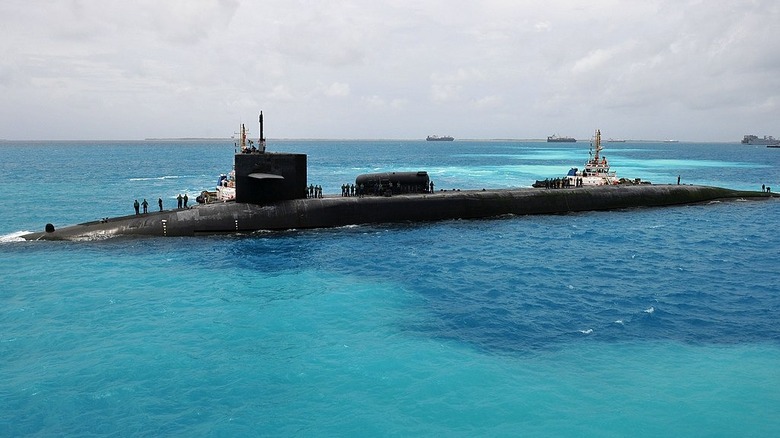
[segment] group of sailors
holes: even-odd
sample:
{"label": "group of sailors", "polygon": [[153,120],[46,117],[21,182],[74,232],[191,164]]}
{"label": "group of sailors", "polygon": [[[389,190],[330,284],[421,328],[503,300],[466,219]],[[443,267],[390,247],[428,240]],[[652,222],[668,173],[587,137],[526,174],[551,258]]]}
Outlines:
{"label": "group of sailors", "polygon": [[357,186],[354,184],[348,184],[350,183],[341,185],[341,197],[353,197],[357,195],[362,196],[364,189],[363,185]]}
{"label": "group of sailors", "polygon": [[583,187],[583,178],[575,178],[573,187],[572,184],[571,179],[567,178],[552,178],[554,179],[546,178],[542,183],[543,187],[547,189],[553,189],[575,187]]}
{"label": "group of sailors", "polygon": [[308,188],[307,198],[322,198],[323,196],[322,187],[318,185],[312,185],[310,184]]}
{"label": "group of sailors", "polygon": [[266,150],[265,141],[261,141],[260,143],[260,147],[258,149],[250,139],[249,141],[250,146],[245,146],[241,149],[241,153],[245,154],[260,153],[264,153]]}
{"label": "group of sailors", "polygon": [[382,196],[392,194],[427,193],[433,193],[434,185],[432,181],[424,185],[402,184],[399,182],[382,181],[380,182],[366,185],[362,184],[357,185],[352,183],[346,183],[341,186],[341,197],[352,197],[356,196],[361,197],[368,195]]}
{"label": "group of sailors", "polygon": [[[149,205],[148,201],[144,198],[140,204],[137,199],[134,201],[133,205],[136,215],[141,214],[141,208],[143,213],[143,214],[147,214]],[[180,209],[184,208],[188,208],[188,204],[189,198],[186,193],[183,195],[178,193],[177,200],[177,207]],[[163,210],[163,202],[162,198],[158,198],[158,203],[159,211],[162,212]]]}
{"label": "group of sailors", "polygon": [[[422,193],[433,193],[434,189],[434,184],[432,181],[423,186],[402,184],[398,182],[393,183],[388,181],[384,181],[374,184],[359,184],[350,183],[342,184],[341,189],[341,197],[362,197],[366,195],[372,195],[381,196],[391,194]],[[312,185],[310,184],[307,189],[307,198],[323,198],[323,193],[321,185]]]}
{"label": "group of sailors", "polygon": [[[134,205],[135,214],[137,215],[141,214],[139,210],[141,206],[143,209],[143,214],[147,214],[148,212],[148,205],[149,205],[148,201],[144,198],[141,204],[140,202],[140,205],[137,199],[135,200],[133,205]],[[163,202],[161,198],[158,198],[159,211],[163,211]]]}
{"label": "group of sailors", "polygon": [[182,194],[178,194],[177,199],[177,208],[181,209],[182,208],[188,208],[187,204],[189,199],[187,194],[185,193],[182,197]]}

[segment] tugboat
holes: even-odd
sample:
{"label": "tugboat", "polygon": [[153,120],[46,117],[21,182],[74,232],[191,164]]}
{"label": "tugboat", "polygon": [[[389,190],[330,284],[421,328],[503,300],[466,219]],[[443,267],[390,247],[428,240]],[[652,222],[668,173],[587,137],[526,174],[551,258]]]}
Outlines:
{"label": "tugboat", "polygon": [[216,186],[215,191],[204,190],[195,200],[200,204],[209,204],[217,201],[226,202],[235,200],[236,195],[235,180],[235,170],[233,170],[228,174],[221,174],[218,179]]}
{"label": "tugboat", "polygon": [[234,200],[236,196],[235,181],[235,170],[232,170],[228,175],[222,174],[219,177],[216,189],[216,199],[219,201],[227,201]]}
{"label": "tugboat", "polygon": [[599,156],[602,150],[600,130],[596,129],[594,142],[591,145],[591,149],[589,153],[591,157],[585,165],[585,167],[581,172],[576,168],[572,168],[566,176],[571,186],[578,186],[612,185],[620,183],[617,177],[615,171],[611,171],[606,157]]}
{"label": "tugboat", "polygon": [[591,144],[591,148],[589,153],[590,157],[582,171],[575,167],[571,168],[565,177],[552,180],[547,179],[542,181],[538,180],[533,184],[533,187],[555,188],[612,185],[619,184],[619,180],[616,175],[616,171],[611,171],[609,164],[606,158],[600,155],[602,150],[600,130],[596,130],[594,140]]}
{"label": "tugboat", "polygon": [[[210,203],[216,201],[224,202],[236,200],[236,173],[234,168],[227,174],[221,174],[218,178],[215,191],[204,191],[196,199],[198,203]],[[234,145],[237,153],[240,149],[241,154],[265,153],[266,145],[266,141],[263,134],[263,115],[261,111],[258,122],[260,127],[260,136],[257,142],[259,148],[255,146],[252,140],[247,138],[248,132],[244,124],[240,125],[239,142]]]}

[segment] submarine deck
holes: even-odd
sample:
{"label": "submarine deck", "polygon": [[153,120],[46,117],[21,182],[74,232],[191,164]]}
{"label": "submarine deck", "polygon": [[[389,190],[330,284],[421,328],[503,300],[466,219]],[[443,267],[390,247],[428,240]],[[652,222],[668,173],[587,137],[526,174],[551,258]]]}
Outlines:
{"label": "submarine deck", "polygon": [[322,228],[372,223],[397,222],[421,222],[451,219],[477,219],[511,214],[520,215],[557,214],[575,212],[680,205],[727,199],[768,199],[774,197],[774,193],[734,190],[716,187],[689,185],[618,185],[554,189],[521,188],[509,189],[446,191],[424,194],[395,195],[391,197],[370,196],[362,197],[327,196],[322,198],[296,199],[263,204],[238,203],[233,201],[196,205],[190,208],[119,217],[67,226],[51,232],[40,232],[23,235],[25,240],[97,240],[118,236],[183,236],[275,230]]}

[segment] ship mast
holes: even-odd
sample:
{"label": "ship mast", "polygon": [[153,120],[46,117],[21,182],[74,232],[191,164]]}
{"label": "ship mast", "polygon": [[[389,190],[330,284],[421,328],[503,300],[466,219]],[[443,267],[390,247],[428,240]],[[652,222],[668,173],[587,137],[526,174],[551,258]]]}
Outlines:
{"label": "ship mast", "polygon": [[263,114],[261,110],[259,117],[258,124],[259,122],[259,133],[260,135],[258,140],[260,153],[261,152],[265,152],[266,146],[266,141],[264,137],[264,127]]}
{"label": "ship mast", "polygon": [[242,150],[242,151],[246,149],[246,129],[244,124],[242,122],[241,126],[240,135],[240,150]]}
{"label": "ship mast", "polygon": [[599,154],[602,149],[601,142],[601,138],[600,129],[597,129],[595,137],[595,154],[594,159],[597,163],[599,159]]}

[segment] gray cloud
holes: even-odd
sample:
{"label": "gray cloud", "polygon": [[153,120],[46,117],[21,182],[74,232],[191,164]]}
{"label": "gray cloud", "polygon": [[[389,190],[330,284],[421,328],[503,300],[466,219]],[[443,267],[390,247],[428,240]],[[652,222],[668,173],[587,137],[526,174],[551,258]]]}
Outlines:
{"label": "gray cloud", "polygon": [[355,138],[421,138],[430,133],[448,133],[461,138],[538,138],[555,133],[587,137],[598,127],[609,137],[735,141],[745,133],[780,135],[776,121],[780,99],[780,37],[775,26],[780,18],[780,4],[772,1],[541,1],[489,0],[481,2],[453,1],[328,2],[267,0],[262,2],[223,0],[136,2],[77,0],[60,2],[7,0],[0,4],[0,88],[4,97],[0,106],[0,138],[94,139],[215,136],[228,136],[239,122],[253,121],[261,108],[266,112],[270,137]]}

